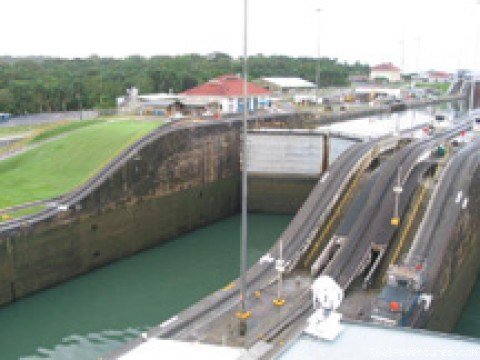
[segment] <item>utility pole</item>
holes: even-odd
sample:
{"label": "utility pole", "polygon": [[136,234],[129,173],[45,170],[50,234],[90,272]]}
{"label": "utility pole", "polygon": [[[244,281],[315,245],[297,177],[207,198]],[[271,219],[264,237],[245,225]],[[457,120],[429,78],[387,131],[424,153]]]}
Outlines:
{"label": "utility pole", "polygon": [[[470,105],[470,109],[472,112],[475,108],[475,73],[474,75],[475,70],[477,57],[478,49],[478,44],[480,36],[479,35],[479,28],[478,24],[476,24],[475,39],[474,50],[472,66],[471,81]],[[479,5],[480,7],[480,0],[477,0],[476,3],[477,7],[476,8],[477,10]]]}
{"label": "utility pole", "polygon": [[251,312],[246,309],[247,283],[246,275],[247,267],[247,247],[248,243],[247,224],[247,119],[249,107],[248,100],[248,62],[247,58],[248,54],[247,49],[248,31],[248,0],[244,0],[244,33],[243,66],[243,75],[244,79],[243,86],[243,124],[242,165],[242,203],[241,226],[240,267],[240,310],[235,314],[239,322],[240,335],[245,336],[247,329],[247,325],[246,320],[251,317]]}
{"label": "utility pole", "polygon": [[401,41],[400,40],[401,48],[401,65],[403,73],[405,73],[405,39],[403,34],[403,37]]}
{"label": "utility pole", "polygon": [[323,10],[319,8],[315,10],[317,12],[318,16],[318,20],[317,27],[318,25],[317,34],[317,54],[316,75],[316,89],[315,98],[316,106],[318,106],[319,98],[320,98],[319,94],[320,90],[320,48],[321,28],[320,15],[322,11]]}
{"label": "utility pole", "polygon": [[417,42],[416,61],[416,73],[417,71],[419,75],[420,73],[420,57],[421,41],[421,37],[418,37],[416,38]]}
{"label": "utility pole", "polygon": [[470,111],[473,111],[474,109],[475,91],[475,76],[472,70],[471,78],[471,82],[470,97]]}
{"label": "utility pole", "polygon": [[283,259],[283,240],[281,236],[279,246],[279,257],[276,261],[275,264],[275,268],[278,274],[277,298],[274,299],[273,302],[274,305],[279,307],[283,306],[286,302],[282,295],[283,281],[283,274],[285,270],[285,263]]}
{"label": "utility pole", "polygon": [[399,206],[400,194],[401,194],[403,190],[401,184],[401,178],[400,174],[401,174],[402,167],[398,167],[397,180],[397,184],[393,189],[393,190],[395,197],[394,214],[391,220],[391,225],[398,227],[400,225]]}

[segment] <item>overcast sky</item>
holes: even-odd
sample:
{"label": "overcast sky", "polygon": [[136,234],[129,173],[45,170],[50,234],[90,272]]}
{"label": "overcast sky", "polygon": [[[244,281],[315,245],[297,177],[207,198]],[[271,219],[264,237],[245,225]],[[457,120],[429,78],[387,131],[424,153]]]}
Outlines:
{"label": "overcast sky", "polygon": [[[459,68],[480,68],[478,45],[480,28],[480,7],[475,0],[250,0],[250,33],[249,54],[278,54],[296,56],[316,56],[318,27],[320,23],[320,49],[322,55],[352,62],[357,60],[374,65],[379,62],[390,61],[408,71],[429,69],[452,70]],[[134,0],[130,1],[90,0],[4,0],[1,5],[2,13],[0,40],[0,54],[17,56],[42,55],[69,57],[86,57],[92,54],[103,56],[123,57],[134,54],[147,56],[169,54],[225,52],[238,57],[242,52],[243,0]],[[320,15],[313,10],[322,8]]]}

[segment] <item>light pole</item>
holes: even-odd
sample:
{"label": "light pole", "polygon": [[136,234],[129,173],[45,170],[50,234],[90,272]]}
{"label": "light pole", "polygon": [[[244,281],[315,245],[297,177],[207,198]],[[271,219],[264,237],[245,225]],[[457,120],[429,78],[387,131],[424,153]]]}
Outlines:
{"label": "light pole", "polygon": [[394,186],[393,190],[395,197],[394,214],[391,220],[391,225],[398,227],[400,225],[399,206],[400,194],[401,194],[403,190],[401,184],[401,179],[400,175],[401,171],[401,167],[398,168],[398,173],[397,177],[398,177],[396,186]]}
{"label": "light pole", "polygon": [[241,230],[240,263],[240,310],[236,313],[236,317],[240,320],[240,335],[245,335],[247,329],[246,320],[251,317],[251,312],[247,310],[246,303],[247,281],[246,277],[247,263],[247,245],[248,241],[247,226],[247,118],[249,105],[248,102],[248,62],[247,58],[248,54],[247,49],[248,31],[248,0],[244,0],[244,38],[243,61],[243,123],[242,166],[242,199]]}
{"label": "light pole", "polygon": [[283,297],[282,295],[283,281],[283,274],[285,270],[285,263],[283,259],[283,242],[282,238],[280,238],[279,249],[279,258],[276,260],[275,265],[275,269],[277,270],[278,274],[278,279],[277,296],[278,297],[273,300],[273,304],[279,307],[284,305],[286,301]]}
{"label": "light pole", "polygon": [[471,81],[470,98],[470,111],[472,112],[474,109],[474,101],[475,95],[474,97],[475,87],[475,77],[473,71],[472,72],[471,77]]}
{"label": "light pole", "polygon": [[[474,50],[472,68],[471,79],[471,83],[470,104],[470,110],[473,111],[475,107],[474,105],[475,95],[475,75],[474,75],[478,50],[479,34],[479,30],[478,25],[477,23],[477,28],[475,32],[475,39]],[[480,0],[477,0],[475,4],[480,6]],[[478,9],[478,7],[475,8]]]}
{"label": "light pole", "polygon": [[287,265],[283,258],[283,239],[284,238],[280,237],[279,246],[279,253],[278,258],[274,258],[269,254],[262,256],[259,261],[260,264],[270,264],[275,263],[275,269],[277,272],[278,277],[277,284],[277,297],[272,300],[273,304],[279,307],[283,306],[286,302],[282,295],[283,285],[283,274]]}
{"label": "light pole", "polygon": [[416,73],[417,71],[419,75],[420,73],[420,57],[421,41],[421,37],[416,37],[417,44],[416,59]]}
{"label": "light pole", "polygon": [[401,69],[405,74],[405,39],[403,34],[402,37],[402,38],[399,43],[401,47],[401,57],[400,62],[401,60],[401,65],[402,69]]}
{"label": "light pole", "polygon": [[320,80],[320,44],[321,32],[320,23],[321,25],[320,19],[320,15],[323,9],[319,8],[315,10],[318,15],[318,20],[317,27],[318,25],[317,34],[317,53],[316,74],[316,91],[315,96],[316,106],[318,106],[319,100]]}

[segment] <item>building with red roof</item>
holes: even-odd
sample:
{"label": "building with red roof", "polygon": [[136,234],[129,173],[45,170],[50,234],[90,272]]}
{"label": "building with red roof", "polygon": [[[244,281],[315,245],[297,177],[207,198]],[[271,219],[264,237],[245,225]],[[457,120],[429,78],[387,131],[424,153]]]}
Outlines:
{"label": "building with red roof", "polygon": [[446,83],[451,82],[453,78],[452,74],[446,72],[440,71],[434,71],[432,70],[427,72],[427,78],[429,82],[434,83]]}
{"label": "building with red roof", "polygon": [[[192,101],[214,104],[218,104],[219,110],[224,113],[239,113],[243,112],[243,89],[244,83],[243,79],[240,75],[232,74],[227,74],[211,80],[205,83],[185,91],[180,96],[188,98]],[[266,89],[254,83],[248,82],[247,86],[249,109],[253,111],[260,109],[264,109],[269,106],[271,93]]]}
{"label": "building with red roof", "polygon": [[397,67],[390,63],[381,63],[371,68],[370,79],[376,81],[374,80],[384,79],[390,82],[397,82],[401,80],[401,70]]}

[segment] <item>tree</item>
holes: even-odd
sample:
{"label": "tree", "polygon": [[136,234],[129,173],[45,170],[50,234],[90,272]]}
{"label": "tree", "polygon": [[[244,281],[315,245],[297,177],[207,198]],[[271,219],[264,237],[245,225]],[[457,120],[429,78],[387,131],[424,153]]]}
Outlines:
{"label": "tree", "polygon": [[[226,73],[242,73],[242,58],[236,59],[227,54],[217,52],[206,56],[195,54],[188,54],[177,56],[157,56],[146,58],[136,55],[123,59],[103,58],[93,55],[87,59],[29,58],[0,57],[0,110],[16,113],[69,110],[77,110],[81,104],[85,108],[106,108],[115,106],[117,97],[123,95],[126,89],[135,85],[141,93],[174,91],[180,92]],[[317,60],[313,58],[295,58],[284,56],[266,56],[260,54],[249,57],[250,67],[249,79],[267,76],[294,76],[315,82]],[[357,62],[352,65],[341,63],[336,59],[321,58],[320,62],[321,78],[321,86],[335,86],[347,84],[349,74],[368,74],[369,66]]]}

